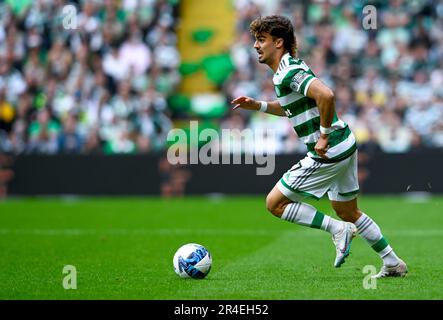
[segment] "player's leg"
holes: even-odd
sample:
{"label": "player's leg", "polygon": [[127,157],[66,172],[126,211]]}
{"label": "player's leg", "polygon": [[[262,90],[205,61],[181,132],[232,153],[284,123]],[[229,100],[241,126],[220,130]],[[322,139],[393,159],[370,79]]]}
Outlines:
{"label": "player's leg", "polygon": [[355,224],[355,222],[359,219],[362,214],[362,212],[358,209],[357,202],[357,198],[355,197],[354,199],[345,201],[337,201],[331,200],[331,205],[338,217],[339,217],[344,221],[350,222]]}
{"label": "player's leg", "polygon": [[319,229],[335,234],[339,232],[343,229],[343,222],[333,218],[320,212],[314,207],[301,201],[295,201],[288,198],[281,192],[276,185],[271,191],[266,198],[266,207],[273,215],[287,221],[301,225]]}
{"label": "player's leg", "polygon": [[274,186],[274,188],[269,193],[266,198],[266,206],[267,210],[275,216],[281,218],[287,205],[288,205],[294,202],[293,200],[289,199],[280,192],[276,186]]}
{"label": "player's leg", "polygon": [[362,238],[364,238],[374,251],[376,251],[383,261],[383,266],[381,272],[375,277],[398,276],[404,276],[407,272],[406,264],[397,256],[392,248],[384,237],[379,226],[375,222],[375,221],[358,209],[357,198],[352,200],[343,202],[339,201],[331,201],[333,207],[339,217],[345,221],[353,222],[357,228],[358,232]]}
{"label": "player's leg", "polygon": [[406,264],[399,258],[383,236],[379,227],[373,220],[358,208],[357,197],[358,186],[357,169],[357,154],[347,160],[347,166],[340,176],[336,180],[332,187],[332,189],[328,194],[332,206],[338,216],[345,221],[354,223],[360,236],[365,239],[367,243],[371,246],[373,250],[377,252],[383,261],[383,267],[377,277],[394,276],[404,276],[407,271]]}
{"label": "player's leg", "polygon": [[300,201],[295,201],[288,198],[281,192],[277,186],[275,186],[268,195],[266,199],[266,207],[273,215],[287,221],[301,225],[319,229],[329,232],[333,234],[339,232],[342,228],[343,223],[340,221],[324,214],[320,212],[314,207],[297,199]]}
{"label": "player's leg", "polygon": [[[267,199],[268,204],[267,206],[273,214],[280,217],[285,220],[303,225],[321,229],[330,232],[336,249],[336,257],[334,265],[339,268],[349,254],[351,243],[356,231],[354,224],[339,221],[317,210],[312,206],[301,201],[302,197],[312,197],[320,199],[329,189],[336,176],[340,174],[342,165],[341,163],[328,164],[316,162],[312,158],[306,157],[288,171],[283,176],[271,192]],[[289,201],[284,199],[291,199],[293,203],[286,204]]]}

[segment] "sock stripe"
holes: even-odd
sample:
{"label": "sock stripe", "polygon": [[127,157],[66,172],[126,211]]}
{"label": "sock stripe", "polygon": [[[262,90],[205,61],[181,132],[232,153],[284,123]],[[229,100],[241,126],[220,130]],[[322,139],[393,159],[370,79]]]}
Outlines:
{"label": "sock stripe", "polygon": [[361,234],[362,233],[366,230],[372,225],[375,223],[372,221],[369,222],[369,223],[365,225],[362,229],[359,229],[359,233]]}
{"label": "sock stripe", "polygon": [[297,203],[293,203],[287,219],[288,221],[292,221],[293,223],[294,213],[297,207],[300,203],[298,201]]}
{"label": "sock stripe", "polygon": [[328,215],[324,215],[324,216],[321,227],[320,229],[324,230],[329,231],[328,229],[330,221],[330,217]]}
{"label": "sock stripe", "polygon": [[388,244],[384,237],[382,235],[382,238],[376,242],[376,243],[372,245],[372,248],[377,252],[379,252],[386,248],[388,245]]}
{"label": "sock stripe", "polygon": [[297,217],[301,207],[302,203],[300,202],[298,202],[296,208],[294,210],[294,215],[292,219],[294,220],[292,221],[295,221]]}
{"label": "sock stripe", "polygon": [[316,211],[315,215],[311,223],[310,227],[313,228],[320,229],[324,218],[324,214],[318,211]]}
{"label": "sock stripe", "polygon": [[397,264],[399,259],[395,254],[392,248],[384,237],[379,227],[376,222],[369,217],[363,213],[361,217],[359,218],[358,223],[355,223],[359,233],[366,241],[371,247],[383,260],[383,264],[388,266],[392,266]]}
{"label": "sock stripe", "polygon": [[384,258],[393,251],[392,246],[391,248],[389,244],[388,246],[384,248],[384,249],[379,252],[378,253],[382,259]]}
{"label": "sock stripe", "polygon": [[282,219],[289,221],[289,219],[291,212],[292,211],[294,206],[293,206],[291,202],[286,208],[282,216]]}
{"label": "sock stripe", "polygon": [[371,223],[371,221],[369,218],[366,222],[365,220],[365,223],[357,227],[359,233],[361,233],[366,226]]}
{"label": "sock stripe", "polygon": [[360,229],[370,221],[369,217],[366,216],[359,224],[356,224],[356,226],[359,230]]}
{"label": "sock stripe", "polygon": [[286,217],[286,220],[289,221],[293,222],[293,215],[296,208],[299,203],[297,202],[293,203],[291,203],[290,206],[288,213]]}

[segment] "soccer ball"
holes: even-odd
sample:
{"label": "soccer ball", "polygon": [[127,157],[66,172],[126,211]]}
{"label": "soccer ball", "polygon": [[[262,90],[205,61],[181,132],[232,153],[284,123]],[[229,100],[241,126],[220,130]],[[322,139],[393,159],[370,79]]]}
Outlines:
{"label": "soccer ball", "polygon": [[193,243],[189,243],[184,245],[179,248],[175,254],[173,259],[174,271],[182,278],[188,278],[201,279],[205,277],[209,272],[211,268],[212,264],[212,258],[210,253],[204,246],[197,244]]}

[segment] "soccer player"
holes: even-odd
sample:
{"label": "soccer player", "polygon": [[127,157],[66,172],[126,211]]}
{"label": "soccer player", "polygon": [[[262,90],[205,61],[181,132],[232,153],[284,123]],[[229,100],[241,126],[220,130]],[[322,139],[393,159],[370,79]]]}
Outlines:
{"label": "soccer player", "polygon": [[[267,196],[266,207],[273,215],[290,222],[330,232],[336,248],[335,267],[340,267],[349,253],[352,239],[358,232],[377,253],[383,261],[383,266],[375,278],[395,276],[404,276],[407,272],[407,266],[394,252],[383,236],[379,227],[373,220],[358,208],[357,199],[359,188],[357,176],[357,147],[355,138],[348,125],[338,118],[335,111],[334,94],[324,83],[317,78],[304,61],[296,57],[296,41],[292,24],[286,17],[273,15],[255,19],[250,26],[250,32],[255,38],[254,46],[258,55],[258,61],[269,66],[274,73],[273,79],[277,100],[268,102],[256,100],[250,97],[242,96],[232,100],[233,109],[240,108],[260,111],[279,116],[287,116],[299,138],[306,144],[308,152],[304,158],[287,171]],[[343,221],[337,220],[316,210],[313,206],[303,202],[303,197],[320,198],[327,193],[334,211]]]}

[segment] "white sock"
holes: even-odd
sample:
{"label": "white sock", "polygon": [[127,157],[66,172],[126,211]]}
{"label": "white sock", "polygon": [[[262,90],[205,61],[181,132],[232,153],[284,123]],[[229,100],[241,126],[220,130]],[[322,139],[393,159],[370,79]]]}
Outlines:
{"label": "white sock", "polygon": [[379,227],[371,218],[366,215],[367,214],[362,213],[361,217],[354,223],[358,230],[358,232],[367,242],[379,255],[382,259],[385,266],[393,266],[399,264],[399,259],[391,247],[383,236]]}
{"label": "white sock", "polygon": [[287,205],[281,217],[284,220],[295,223],[301,225],[319,229],[330,232],[330,233],[334,234],[340,231],[343,227],[343,222],[335,219],[318,211],[312,206],[308,204],[300,202],[295,202]]}

